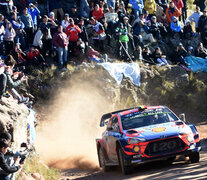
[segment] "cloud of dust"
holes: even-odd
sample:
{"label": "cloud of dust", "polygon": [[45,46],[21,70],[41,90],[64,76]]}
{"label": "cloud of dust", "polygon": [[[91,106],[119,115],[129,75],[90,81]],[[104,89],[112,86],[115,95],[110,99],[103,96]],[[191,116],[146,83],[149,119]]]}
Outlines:
{"label": "cloud of dust", "polygon": [[101,89],[98,89],[96,85],[90,82],[84,82],[73,80],[74,82],[71,83],[66,87],[60,89],[51,104],[47,109],[47,121],[42,123],[39,128],[37,134],[35,145],[38,152],[43,160],[50,166],[62,169],[74,168],[89,169],[94,169],[98,168],[98,161],[95,138],[100,137],[104,129],[99,127],[100,119],[102,114],[111,111],[112,105],[107,102],[106,98],[102,93]]}

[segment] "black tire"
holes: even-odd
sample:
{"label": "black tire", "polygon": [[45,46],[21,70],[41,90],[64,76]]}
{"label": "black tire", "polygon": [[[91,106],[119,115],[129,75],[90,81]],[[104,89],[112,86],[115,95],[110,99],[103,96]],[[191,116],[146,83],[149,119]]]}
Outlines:
{"label": "black tire", "polygon": [[98,152],[99,164],[100,166],[104,172],[107,172],[111,170],[111,167],[110,166],[106,166],[106,162],[104,154],[102,149],[100,147],[98,148]]}
{"label": "black tire", "polygon": [[189,155],[189,160],[190,158],[191,163],[196,163],[200,161],[200,153],[198,152],[194,152]]}
{"label": "black tire", "polygon": [[166,161],[167,164],[172,164],[173,162],[176,158],[176,156],[175,156],[168,158]]}
{"label": "black tire", "polygon": [[128,165],[126,165],[124,161],[124,156],[123,151],[119,146],[118,150],[117,154],[118,153],[119,164],[121,169],[121,170],[124,175],[130,174],[132,171],[132,166]]}

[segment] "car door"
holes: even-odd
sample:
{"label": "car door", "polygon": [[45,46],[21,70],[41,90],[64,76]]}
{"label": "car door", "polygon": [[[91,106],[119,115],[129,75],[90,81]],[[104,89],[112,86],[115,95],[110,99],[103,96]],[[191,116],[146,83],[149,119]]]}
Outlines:
{"label": "car door", "polygon": [[108,128],[108,138],[107,142],[108,146],[108,152],[111,152],[107,155],[110,155],[108,156],[111,161],[117,161],[116,143],[117,139],[119,139],[121,136],[119,124],[117,116],[115,116],[110,119],[111,120],[110,124],[111,122],[110,128]]}

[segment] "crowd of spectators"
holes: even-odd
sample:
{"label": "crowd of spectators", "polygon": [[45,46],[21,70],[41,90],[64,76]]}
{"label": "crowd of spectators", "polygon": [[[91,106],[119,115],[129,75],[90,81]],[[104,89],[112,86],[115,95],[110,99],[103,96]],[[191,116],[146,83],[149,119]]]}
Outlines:
{"label": "crowd of spectators", "polygon": [[[44,69],[52,62],[56,62],[59,68],[64,70],[68,63],[88,62],[92,61],[99,62],[107,61],[106,55],[103,59],[100,53],[105,53],[115,45],[114,51],[113,55],[126,62],[137,60],[151,64],[156,64],[159,66],[168,65],[169,60],[173,63],[180,63],[185,64],[184,58],[188,55],[194,55],[198,57],[206,58],[207,54],[206,48],[207,46],[207,13],[205,0],[195,0],[193,4],[197,7],[195,12],[187,15],[188,5],[186,0],[101,0],[48,0],[44,7],[40,6],[37,1],[31,0],[0,0],[0,54],[2,58],[1,67],[3,73],[0,74],[0,96],[5,95],[6,86],[11,93],[19,102],[28,102],[27,98],[21,97],[15,89],[21,82],[25,81],[25,74],[29,73],[31,66]],[[161,45],[166,42],[170,38],[174,39],[178,37],[179,42],[172,58],[166,56],[162,51]],[[201,36],[201,41],[196,50],[192,46],[184,47],[182,41],[189,40],[197,36]],[[195,22],[195,29],[190,23]],[[156,45],[153,50],[150,45]]]}

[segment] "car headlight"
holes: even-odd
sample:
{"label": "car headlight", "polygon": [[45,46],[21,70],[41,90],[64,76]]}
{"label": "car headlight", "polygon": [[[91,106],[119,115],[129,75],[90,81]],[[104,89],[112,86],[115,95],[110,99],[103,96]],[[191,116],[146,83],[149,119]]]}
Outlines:
{"label": "car headlight", "polygon": [[138,144],[140,142],[145,142],[147,140],[144,138],[129,138],[128,140],[128,144]]}
{"label": "car headlight", "polygon": [[191,143],[194,141],[194,138],[193,134],[189,134],[187,138],[188,142]]}

